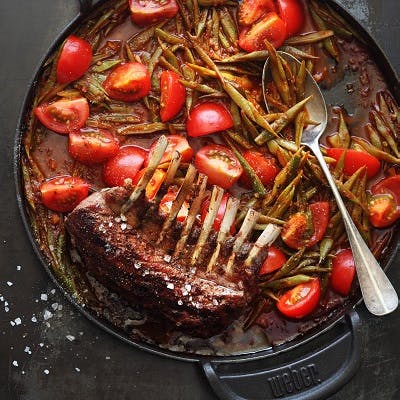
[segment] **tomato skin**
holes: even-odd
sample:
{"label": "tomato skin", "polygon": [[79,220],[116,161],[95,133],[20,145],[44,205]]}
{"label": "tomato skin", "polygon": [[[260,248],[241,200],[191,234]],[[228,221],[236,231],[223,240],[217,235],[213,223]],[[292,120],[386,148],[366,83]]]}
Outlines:
{"label": "tomato skin", "polygon": [[108,160],[103,166],[102,176],[103,180],[109,187],[120,186],[124,186],[125,180],[130,179],[133,181],[136,175],[141,168],[147,156],[147,151],[141,147],[130,145],[122,146],[114,157]]}
{"label": "tomato skin", "polygon": [[333,260],[332,266],[332,270],[330,280],[330,285],[334,291],[344,296],[348,296],[350,292],[352,284],[356,271],[353,255],[351,249],[344,249],[337,253]]}
{"label": "tomato skin", "polygon": [[50,179],[41,184],[40,188],[41,194],[41,200],[44,205],[51,210],[58,212],[70,212],[84,199],[88,196],[89,188],[89,184],[80,178],[69,176],[58,176]]}
{"label": "tomato skin", "polygon": [[[248,150],[244,152],[243,156],[247,161],[253,169],[259,178],[263,185],[267,186],[274,182],[276,175],[280,172],[280,168],[276,164],[275,158],[271,157],[266,157],[261,153],[254,150]],[[240,181],[247,187],[251,189],[252,185],[250,179],[245,172],[241,177]]]}
{"label": "tomato skin", "polygon": [[34,109],[34,114],[45,127],[59,134],[67,134],[73,131],[78,130],[84,126],[89,116],[89,106],[86,98],[81,98],[66,100],[59,100],[52,103],[42,103]]}
{"label": "tomato skin", "polygon": [[[224,193],[215,219],[213,224],[213,228],[215,232],[219,232],[222,221],[226,210],[227,202],[230,196],[228,193]],[[201,208],[201,222],[203,223],[206,217],[209,207],[210,203],[210,199],[208,198],[202,203]],[[234,235],[236,231],[234,222],[230,229],[230,230],[229,234]]]}
{"label": "tomato skin", "polygon": [[160,78],[161,96],[160,104],[161,104],[160,112],[161,120],[164,122],[168,121],[174,118],[181,110],[184,104],[186,95],[185,87],[179,82],[180,76],[172,71],[163,71]]}
{"label": "tomato skin", "polygon": [[247,26],[251,25],[258,20],[261,16],[267,12],[271,12],[272,11],[276,12],[277,10],[276,6],[273,0],[243,0],[239,6],[238,15],[239,25],[243,26]]}
{"label": "tomato skin", "polygon": [[[172,203],[175,199],[178,193],[178,189],[174,187],[169,187],[167,194],[163,197],[160,203],[159,208],[159,214],[163,217],[167,217],[171,211]],[[176,219],[179,222],[183,223],[186,219],[188,215],[189,209],[189,205],[187,201],[184,201],[179,212],[178,213]]]}
{"label": "tomato skin", "polygon": [[299,0],[277,0],[278,7],[280,16],[286,25],[286,33],[287,37],[292,36],[300,31],[304,23],[305,17],[303,8]]}
{"label": "tomato skin", "polygon": [[238,181],[243,172],[242,168],[239,161],[231,150],[221,145],[213,144],[202,147],[195,155],[195,165],[199,172],[206,174],[208,177],[208,183],[211,185],[217,185],[225,189],[229,188]]}
{"label": "tomato skin", "polygon": [[66,84],[78,79],[84,75],[90,66],[92,59],[92,47],[87,41],[71,34],[66,40],[62,49],[57,63],[56,74],[57,83]]}
{"label": "tomato skin", "polygon": [[265,45],[264,40],[267,39],[276,48],[281,46],[286,38],[286,25],[282,19],[274,12],[268,12],[265,16],[250,27],[242,29],[239,35],[239,39],[238,43],[241,48],[247,52],[251,52],[265,49]]}
{"label": "tomato skin", "polygon": [[[131,13],[131,18],[133,22],[139,26],[145,26],[150,25],[163,20],[173,18],[177,14],[179,9],[177,4],[175,0],[167,0],[162,3],[165,3],[161,5],[159,0],[129,0],[129,4]],[[142,3],[146,3],[145,5]]]}
{"label": "tomato skin", "polygon": [[318,305],[321,295],[321,286],[318,278],[315,279],[307,283],[297,285],[297,286],[283,294],[277,303],[277,307],[280,312],[289,318],[300,319],[310,314]]}
{"label": "tomato skin", "polygon": [[395,222],[400,218],[400,207],[397,206],[391,194],[378,194],[371,197],[368,202],[368,212],[370,223],[376,228],[385,228],[391,225]]}
{"label": "tomato skin", "polygon": [[304,235],[307,233],[307,216],[302,212],[292,215],[286,223],[282,231],[281,236],[286,245],[294,249],[299,249],[304,246],[310,247],[319,242],[323,237],[327,228],[329,221],[330,207],[328,202],[317,202],[310,204],[309,208],[311,213],[314,230],[313,234],[309,238]]}
{"label": "tomato skin", "polygon": [[191,110],[186,124],[188,136],[195,137],[203,136],[228,129],[233,127],[233,120],[229,111],[221,103],[213,102],[205,102],[197,105]]}
{"label": "tomato skin", "polygon": [[384,194],[388,194],[392,195],[398,207],[400,206],[400,175],[395,175],[388,177],[381,180],[372,186],[371,191],[373,195]]}
{"label": "tomato skin", "polygon": [[86,165],[92,165],[101,163],[115,156],[119,149],[119,142],[110,132],[104,129],[90,128],[84,128],[79,131],[71,132],[69,135],[69,141],[68,150],[72,158]]}
{"label": "tomato skin", "polygon": [[113,69],[111,73],[106,78],[102,85],[110,98],[121,101],[130,102],[134,102],[139,100],[146,96],[150,92],[151,84],[150,76],[146,66],[137,62],[129,62],[120,65]]}
{"label": "tomato skin", "polygon": [[339,160],[343,152],[346,151],[344,162],[344,173],[349,176],[356,172],[361,167],[365,166],[367,170],[367,177],[371,178],[380,172],[380,164],[379,160],[375,157],[366,152],[351,149],[333,148],[327,148],[326,150],[329,157],[333,158],[337,161]]}
{"label": "tomato skin", "polygon": [[[174,151],[177,150],[181,155],[181,162],[187,163],[191,161],[194,154],[194,150],[192,148],[189,144],[185,137],[177,135],[169,135],[167,137],[168,145],[165,151],[163,156],[160,161],[160,164],[166,163],[171,161]],[[150,146],[149,152],[144,165],[147,166],[157,144],[157,139]]]}
{"label": "tomato skin", "polygon": [[[152,177],[146,187],[145,192],[146,197],[148,201],[152,201],[156,196],[166,176],[166,172],[164,170],[160,169],[156,169]],[[145,173],[146,172],[146,168],[144,168],[137,173],[132,183],[136,186]]]}
{"label": "tomato skin", "polygon": [[268,250],[268,253],[266,258],[264,262],[259,271],[259,275],[263,275],[271,273],[279,269],[286,263],[287,259],[286,255],[278,248],[274,246],[270,246]]}

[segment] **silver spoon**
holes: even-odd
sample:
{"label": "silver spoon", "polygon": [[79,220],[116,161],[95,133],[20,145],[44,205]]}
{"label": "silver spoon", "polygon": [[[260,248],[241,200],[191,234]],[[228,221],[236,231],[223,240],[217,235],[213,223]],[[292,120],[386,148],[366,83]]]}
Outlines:
{"label": "silver spoon", "polygon": [[[306,96],[313,95],[312,99],[307,104],[307,110],[311,119],[321,123],[316,126],[308,126],[304,129],[301,141],[302,144],[310,148],[319,162],[333,193],[342,216],[352,250],[358,278],[361,290],[366,307],[372,314],[380,316],[387,314],[395,310],[398,305],[398,297],[396,292],[391,283],[378,263],[357,229],[346,208],[319,147],[319,140],[325,129],[327,124],[327,112],[324,98],[317,84],[309,72],[307,72],[305,86],[305,92]],[[264,65],[262,81],[264,95],[269,76],[269,58]],[[298,60],[290,54],[283,52],[278,52],[278,54],[290,63],[296,63],[300,64]],[[268,104],[264,96],[264,99],[268,109]]]}

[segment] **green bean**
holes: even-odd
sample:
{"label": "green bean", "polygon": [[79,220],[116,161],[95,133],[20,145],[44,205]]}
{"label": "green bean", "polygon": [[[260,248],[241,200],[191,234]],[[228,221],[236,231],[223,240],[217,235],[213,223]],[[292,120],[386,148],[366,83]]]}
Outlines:
{"label": "green bean", "polygon": [[146,43],[154,37],[156,28],[161,28],[165,23],[164,21],[163,23],[147,28],[144,30],[140,31],[127,40],[127,44],[129,45],[130,49],[134,51],[142,49],[146,44]]}
{"label": "green bean", "polygon": [[267,192],[265,188],[260,179],[254,170],[233,143],[232,141],[225,136],[224,138],[244,169],[244,171],[252,183],[253,189],[256,193],[262,196],[265,196]]}
{"label": "green bean", "polygon": [[358,144],[369,153],[380,160],[388,162],[388,163],[400,165],[400,158],[398,158],[394,156],[389,153],[382,150],[362,139],[357,137],[352,137],[352,141]]}
{"label": "green bean", "polygon": [[277,270],[269,281],[272,281],[288,275],[288,274],[298,266],[303,257],[305,251],[305,247],[302,247],[302,248],[292,255],[279,270]]}
{"label": "green bean", "polygon": [[[384,93],[385,92],[379,92],[377,96],[379,109],[380,110],[380,114],[382,118],[386,123],[389,127],[392,132],[392,135],[396,135],[398,130],[395,126],[393,122],[396,118],[396,117],[394,113],[390,108],[388,103],[385,98]],[[390,95],[386,93],[389,97],[391,96]]]}
{"label": "green bean", "polygon": [[290,54],[297,58],[297,59],[304,60],[310,59],[312,60],[316,60],[320,58],[313,55],[299,49],[295,47],[289,46],[282,46],[280,49],[280,50]]}
{"label": "green bean", "polygon": [[324,262],[326,258],[334,246],[335,243],[333,239],[329,237],[325,237],[321,240],[320,245],[320,255],[318,263],[320,265]]}
{"label": "green bean", "polygon": [[[122,127],[116,129],[117,133],[121,135],[140,135],[144,134],[153,133],[160,131],[168,130],[170,124],[169,124],[157,122],[153,123],[147,123],[131,125],[126,126]],[[176,130],[184,130],[186,129],[185,125],[181,126],[177,124],[171,124]]]}
{"label": "green bean", "polygon": [[212,28],[212,33],[210,41],[210,43],[212,47],[215,51],[217,51],[219,47],[219,41],[220,21],[219,16],[217,11],[214,7],[212,13],[212,23],[213,21]]}
{"label": "green bean", "polygon": [[91,68],[92,71],[96,73],[99,73],[104,72],[114,67],[122,62],[122,60],[106,60]]}
{"label": "green bean", "polygon": [[160,56],[159,59],[159,64],[163,66],[165,68],[169,70],[174,72],[179,75],[182,76],[182,74],[179,69],[176,68],[176,67],[166,60],[164,56]]}
{"label": "green bean", "polygon": [[224,7],[219,10],[219,15],[220,23],[226,36],[227,36],[230,42],[235,46],[237,42],[238,38],[238,35],[236,25],[227,9]]}
{"label": "green bean", "polygon": [[296,76],[295,85],[297,96],[297,100],[301,100],[304,99],[305,93],[305,83],[307,71],[305,61],[303,60],[299,68],[298,72]]}
{"label": "green bean", "polygon": [[304,122],[306,113],[304,111],[300,111],[295,118],[295,144],[297,148],[299,148],[301,144],[301,142],[304,126]]}
{"label": "green bean", "polygon": [[176,0],[177,4],[178,2],[179,10],[180,14],[184,23],[185,27],[187,31],[191,31],[191,21],[190,23],[191,18],[186,8],[183,4],[181,0]]}
{"label": "green bean", "polygon": [[179,80],[180,83],[186,87],[189,88],[196,90],[200,92],[211,94],[216,94],[221,93],[221,92],[212,87],[211,87],[207,85],[198,83],[193,81]]}
{"label": "green bean", "polygon": [[225,133],[234,141],[241,146],[247,150],[252,149],[253,147],[243,136],[236,132],[231,130],[227,130]]}
{"label": "green bean", "polygon": [[201,36],[203,32],[205,27],[208,14],[208,9],[206,9],[202,11],[198,25],[196,27],[196,36],[199,37]]}
{"label": "green bean", "polygon": [[397,147],[396,141],[395,141],[393,136],[388,128],[382,120],[380,115],[375,110],[371,110],[370,115],[371,119],[372,119],[379,134],[385,139],[389,146],[392,150],[396,157],[400,157],[400,153]]}
{"label": "green bean", "polygon": [[334,32],[331,30],[323,30],[315,32],[314,32],[301,35],[297,36],[293,36],[285,40],[285,45],[302,45],[320,42],[327,38],[328,38],[334,35]]}
{"label": "green bean", "polygon": [[296,275],[281,279],[272,281],[266,283],[262,283],[260,286],[262,289],[267,288],[278,290],[297,286],[300,284],[308,283],[316,278],[307,275],[301,274],[298,275]]}
{"label": "green bean", "polygon": [[163,30],[157,27],[154,31],[156,36],[166,42],[170,44],[181,44],[186,46],[189,44],[187,40],[183,38],[166,31]]}
{"label": "green bean", "polygon": [[238,1],[236,0],[198,0],[198,4],[203,7],[207,7],[226,6],[236,6],[238,5]]}

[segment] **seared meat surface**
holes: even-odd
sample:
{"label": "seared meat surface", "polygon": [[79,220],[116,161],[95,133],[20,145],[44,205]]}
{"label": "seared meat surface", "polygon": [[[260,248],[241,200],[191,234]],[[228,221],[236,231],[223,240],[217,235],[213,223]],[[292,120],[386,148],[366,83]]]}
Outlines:
{"label": "seared meat surface", "polygon": [[[234,273],[228,276],[221,274],[217,267],[212,273],[206,273],[206,268],[201,262],[194,266],[190,263],[190,250],[194,244],[187,244],[184,252],[178,257],[171,256],[176,240],[172,231],[159,246],[156,242],[163,222],[154,211],[147,207],[145,200],[136,203],[142,205],[140,210],[135,210],[135,214],[143,216],[140,227],[133,228],[128,221],[122,221],[117,211],[128,196],[128,192],[122,188],[112,188],[95,193],[83,201],[67,218],[66,225],[73,245],[81,257],[83,266],[100,282],[130,302],[143,306],[146,310],[167,323],[176,326],[176,330],[200,337],[208,337],[223,330],[240,315],[256,294],[255,273],[244,268],[243,261],[237,260]],[[217,264],[222,265],[228,257],[221,252]],[[207,245],[212,252],[212,243]]]}

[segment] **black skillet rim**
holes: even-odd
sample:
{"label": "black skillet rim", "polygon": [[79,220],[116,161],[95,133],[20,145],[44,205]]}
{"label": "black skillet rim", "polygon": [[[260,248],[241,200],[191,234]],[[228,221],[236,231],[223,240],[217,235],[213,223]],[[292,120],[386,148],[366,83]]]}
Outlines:
{"label": "black skillet rim", "polygon": [[[80,25],[95,9],[112,0],[101,0],[92,6],[88,0],[80,0],[81,12],[71,22],[67,24],[51,45],[34,70],[29,88],[24,98],[18,120],[14,145],[14,159],[13,168],[17,201],[21,216],[25,229],[34,251],[52,281],[68,300],[83,315],[102,329],[128,344],[150,353],[181,361],[194,362],[229,362],[236,363],[259,360],[287,352],[312,341],[328,331],[344,319],[345,315],[352,310],[362,302],[362,298],[352,302],[352,306],[347,305],[331,319],[319,325],[306,334],[297,337],[284,344],[252,352],[229,356],[204,356],[167,350],[155,345],[133,340],[106,321],[97,316],[83,305],[79,303],[57,279],[46,258],[40,250],[38,244],[34,238],[25,205],[22,171],[20,165],[22,150],[22,142],[27,116],[31,110],[32,100],[44,63],[66,37]],[[333,0],[328,0],[331,5],[346,19],[351,22],[370,46],[369,50],[383,75],[391,92],[397,101],[400,102],[400,82],[395,71],[383,51],[371,35],[355,18],[341,6]],[[400,229],[391,237],[391,251],[386,251],[384,258],[381,263],[385,270],[391,265],[400,248]]]}

